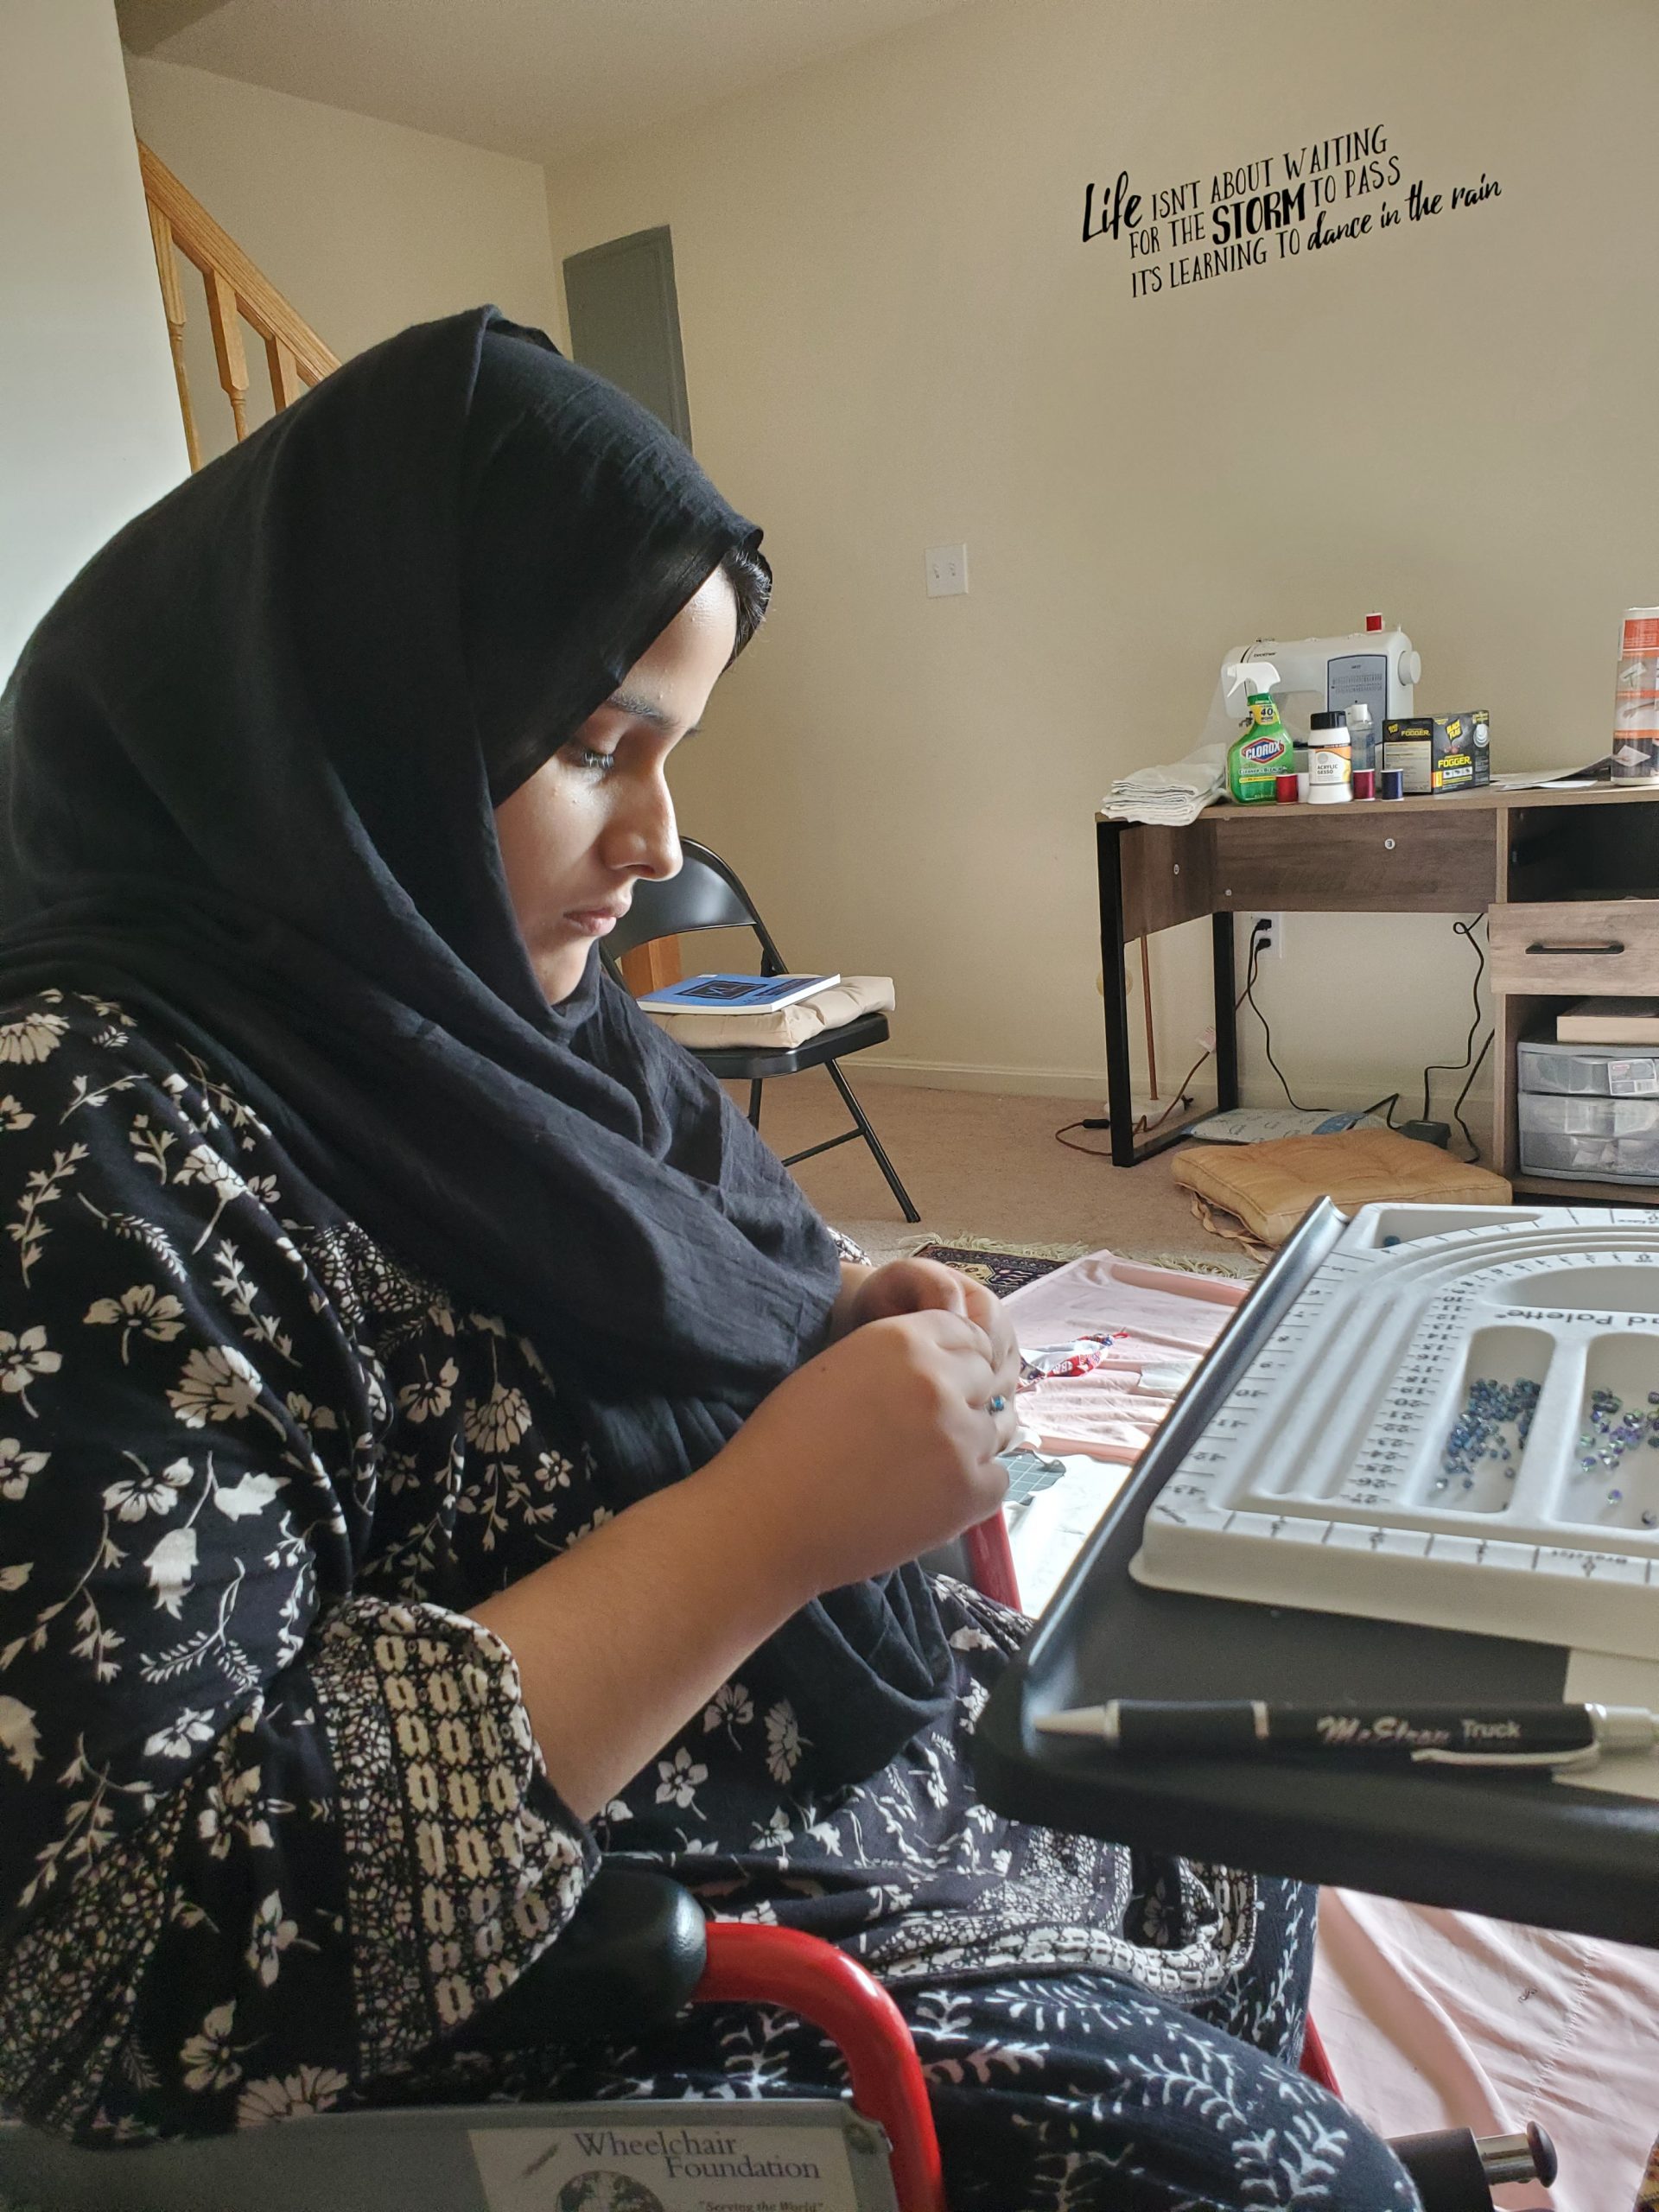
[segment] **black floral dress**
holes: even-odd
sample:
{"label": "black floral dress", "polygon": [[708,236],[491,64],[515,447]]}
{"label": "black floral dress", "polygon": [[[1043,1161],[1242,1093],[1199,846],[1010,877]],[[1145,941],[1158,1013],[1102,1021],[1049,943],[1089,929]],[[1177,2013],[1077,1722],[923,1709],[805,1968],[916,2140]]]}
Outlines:
{"label": "black floral dress", "polygon": [[803,1739],[792,1707],[734,1678],[591,1826],[573,1816],[540,1769],[507,1649],[464,1612],[607,1518],[606,1483],[529,1342],[404,1268],[299,1173],[245,1104],[183,1052],[106,1002],[49,991],[0,1012],[0,2097],[35,2123],[105,2142],[225,2129],[329,2106],[489,2095],[760,2095],[840,2085],[837,2058],[812,2030],[766,2010],[700,2009],[645,2044],[497,2058],[464,2049],[467,2028],[559,1935],[602,1856],[669,1867],[715,1916],[772,1921],[829,1936],[883,1978],[912,2023],[938,2109],[953,2212],[1069,2207],[1413,2206],[1412,2185],[1374,2137],[1295,2072],[1312,1952],[1312,1903],[1304,1891],[1006,1823],[973,1797],[963,1742],[1022,1624],[973,1592],[944,1586],[958,1683],[955,1713],[868,1783],[815,1801],[794,1785]]}

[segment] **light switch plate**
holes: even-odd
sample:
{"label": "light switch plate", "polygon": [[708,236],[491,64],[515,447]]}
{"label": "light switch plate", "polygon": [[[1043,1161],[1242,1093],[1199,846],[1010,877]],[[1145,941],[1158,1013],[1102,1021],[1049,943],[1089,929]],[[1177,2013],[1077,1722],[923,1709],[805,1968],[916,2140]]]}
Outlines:
{"label": "light switch plate", "polygon": [[925,556],[926,588],[929,597],[966,594],[969,588],[966,545],[957,544],[927,548]]}

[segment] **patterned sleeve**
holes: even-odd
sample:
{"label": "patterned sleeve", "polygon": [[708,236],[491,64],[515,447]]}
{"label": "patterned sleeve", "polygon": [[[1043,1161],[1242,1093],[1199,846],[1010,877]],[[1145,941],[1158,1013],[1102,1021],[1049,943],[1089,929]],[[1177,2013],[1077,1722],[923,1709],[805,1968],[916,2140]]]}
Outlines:
{"label": "patterned sleeve", "polygon": [[248,1109],[200,1072],[182,1076],[105,1005],[46,994],[0,1031],[0,2101],[36,2123],[96,2140],[221,2129],[346,2100],[360,2083],[411,2066],[515,1979],[558,1935],[596,1861],[594,1842],[541,1773],[509,1652],[477,1623],[432,1604],[391,1604],[353,1590],[388,1409],[382,1377],[283,1226],[282,1160]]}

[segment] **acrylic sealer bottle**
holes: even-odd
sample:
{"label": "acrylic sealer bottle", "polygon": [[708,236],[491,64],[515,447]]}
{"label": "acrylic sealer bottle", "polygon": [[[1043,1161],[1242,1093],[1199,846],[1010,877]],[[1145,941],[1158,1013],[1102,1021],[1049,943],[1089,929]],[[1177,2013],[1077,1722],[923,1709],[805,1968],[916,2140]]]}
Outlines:
{"label": "acrylic sealer bottle", "polygon": [[1317,711],[1311,715],[1308,744],[1308,784],[1306,796],[1309,804],[1343,803],[1352,798],[1352,765],[1351,739],[1344,711]]}

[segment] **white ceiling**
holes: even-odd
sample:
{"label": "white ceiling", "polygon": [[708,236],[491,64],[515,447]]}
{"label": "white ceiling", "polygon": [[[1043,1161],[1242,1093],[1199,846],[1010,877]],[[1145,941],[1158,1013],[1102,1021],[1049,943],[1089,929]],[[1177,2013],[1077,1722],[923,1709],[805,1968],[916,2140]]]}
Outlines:
{"label": "white ceiling", "polygon": [[962,4],[963,0],[119,0],[127,42],[162,58],[556,166],[606,141],[648,130],[671,117]]}

